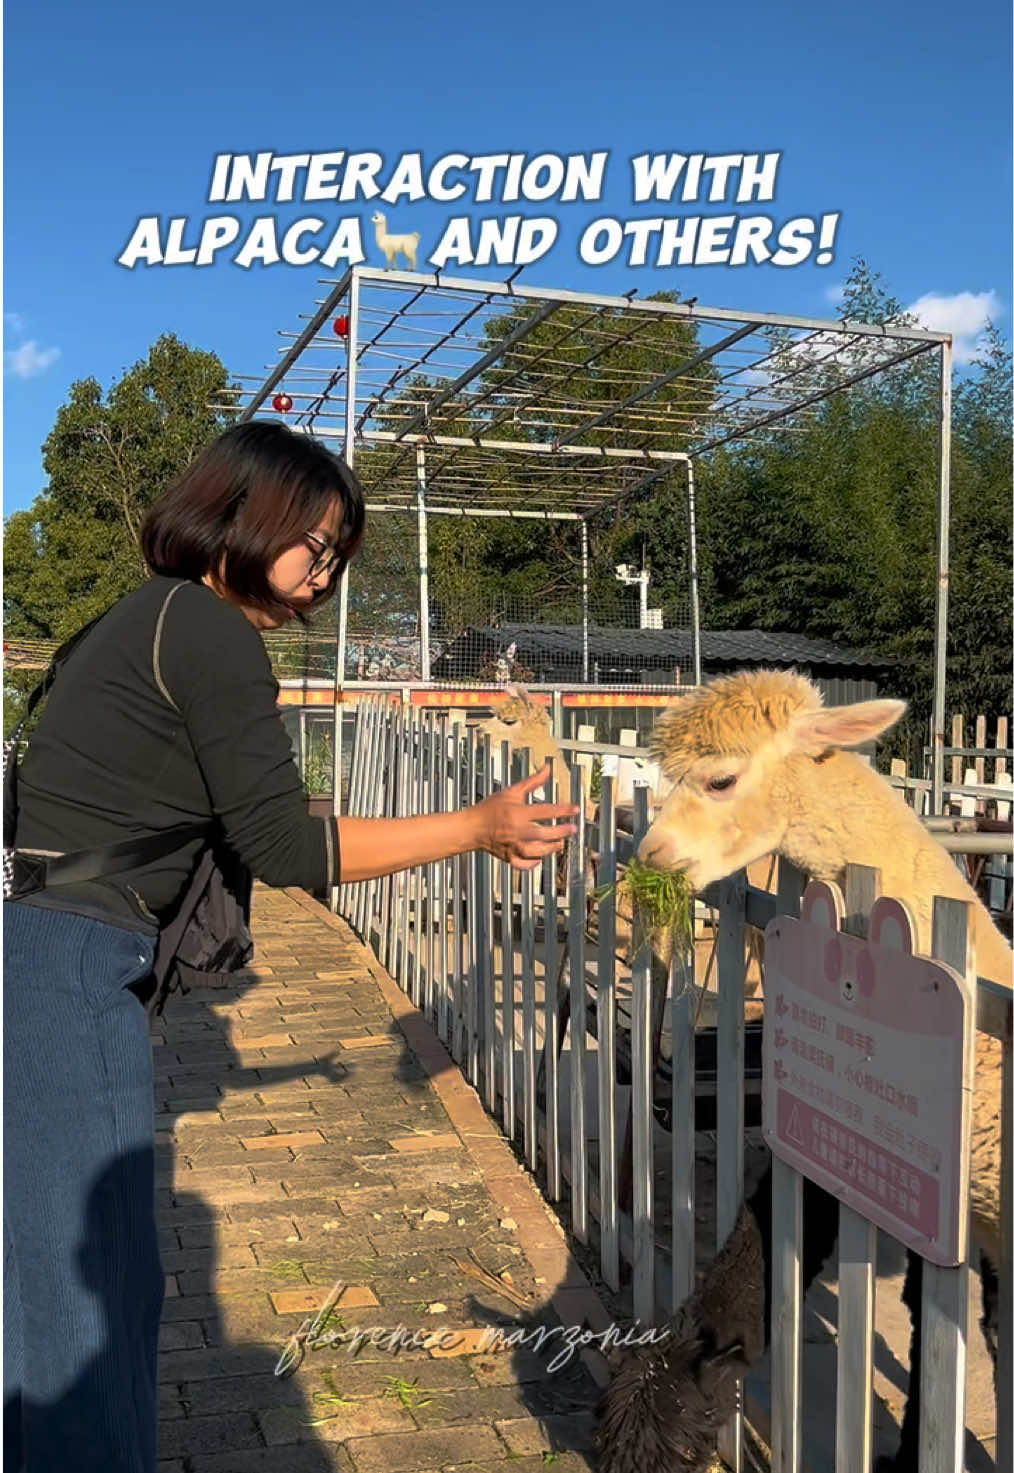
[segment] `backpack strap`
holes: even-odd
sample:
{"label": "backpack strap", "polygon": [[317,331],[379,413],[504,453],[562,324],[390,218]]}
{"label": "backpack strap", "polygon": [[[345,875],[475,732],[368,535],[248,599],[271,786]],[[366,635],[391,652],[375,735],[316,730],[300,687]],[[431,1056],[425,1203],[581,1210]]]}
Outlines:
{"label": "backpack strap", "polygon": [[[17,788],[17,749],[23,730],[36,707],[47,696],[64,662],[109,610],[105,611],[80,629],[57,649],[41,681],[29,695],[24,717],[4,746],[4,885],[6,898],[17,898],[39,889],[74,884],[132,869],[168,855],[194,839],[209,837],[209,826],[207,822],[179,825],[157,834],[122,841],[99,848],[71,852],[53,856],[15,850],[18,805]],[[153,644],[153,671],[156,684],[174,710],[178,710],[162,679],[158,661],[163,623],[168,605],[184,581],[170,588],[159,613]]]}
{"label": "backpack strap", "polygon": [[207,835],[208,826],[202,822],[175,827],[143,838],[125,840],[100,848],[74,851],[56,856],[49,856],[18,850],[13,851],[9,898],[17,898],[37,889],[69,885],[117,873],[149,863],[178,849],[190,841]]}

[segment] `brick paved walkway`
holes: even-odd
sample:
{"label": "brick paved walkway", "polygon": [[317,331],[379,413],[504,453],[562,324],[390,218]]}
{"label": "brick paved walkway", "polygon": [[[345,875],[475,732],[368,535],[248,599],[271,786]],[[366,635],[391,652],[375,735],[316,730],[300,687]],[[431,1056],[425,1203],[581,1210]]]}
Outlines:
{"label": "brick paved walkway", "polygon": [[[529,1179],[430,1029],[346,926],[301,892],[257,889],[254,910],[256,968],[231,987],[174,997],[155,1030],[159,1218],[167,1289],[160,1349],[160,1467],[167,1473],[326,1473],[406,1473],[458,1469],[479,1473],[588,1469],[591,1414],[603,1365],[594,1354],[549,1373],[559,1337],[536,1354],[530,1337],[537,1326],[603,1326],[609,1322]],[[318,1336],[403,1330],[404,1349],[365,1340],[353,1355],[348,1338],[306,1347],[290,1375],[275,1374],[279,1359],[297,1331],[321,1311],[330,1294],[334,1307]],[[476,1343],[491,1323],[530,1338],[493,1354]],[[428,1349],[420,1340],[440,1330],[456,1331]]]}

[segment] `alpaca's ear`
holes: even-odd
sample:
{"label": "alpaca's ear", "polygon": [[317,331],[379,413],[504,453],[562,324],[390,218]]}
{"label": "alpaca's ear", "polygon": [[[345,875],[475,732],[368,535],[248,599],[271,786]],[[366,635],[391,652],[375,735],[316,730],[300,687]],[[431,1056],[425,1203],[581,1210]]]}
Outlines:
{"label": "alpaca's ear", "polygon": [[794,717],[791,727],[794,750],[816,757],[832,748],[849,748],[863,745],[873,740],[896,723],[907,709],[905,701],[880,698],[847,706],[824,708]]}
{"label": "alpaca's ear", "polygon": [[527,702],[531,700],[527,686],[521,684],[509,683],[506,688],[508,695],[513,698],[518,698]]}
{"label": "alpaca's ear", "polygon": [[731,1374],[738,1378],[750,1369],[750,1363],[746,1356],[743,1345],[737,1342],[716,1354],[707,1354],[702,1357],[697,1374],[698,1385],[705,1395],[714,1395],[723,1379]]}

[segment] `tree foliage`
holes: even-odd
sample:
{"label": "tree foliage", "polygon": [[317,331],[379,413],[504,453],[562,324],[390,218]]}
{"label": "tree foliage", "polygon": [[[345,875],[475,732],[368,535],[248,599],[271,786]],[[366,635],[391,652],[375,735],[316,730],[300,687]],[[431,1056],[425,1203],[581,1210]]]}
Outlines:
{"label": "tree foliage", "polygon": [[[15,512],[5,519],[4,564],[4,637],[63,640],[148,576],[139,550],[139,528],[148,507],[231,417],[208,406],[222,400],[229,380],[216,354],[191,348],[171,334],[159,338],[146,357],[124,373],[105,393],[94,377],[74,382],[42,450],[47,486],[27,510]],[[38,681],[37,671],[12,671],[5,674],[5,731],[17,717],[21,693]]]}
{"label": "tree foliage", "polygon": [[[805,433],[784,432],[715,456],[702,471],[701,518],[706,620],[713,626],[790,630],[829,638],[868,650],[891,662],[891,691],[908,699],[920,734],[931,709],[939,479],[939,378],[935,354],[926,354],[822,401]],[[1001,714],[1010,710],[1010,380],[1011,358],[997,332],[990,328],[982,356],[959,381],[955,393],[952,442],[948,707],[956,712]],[[906,322],[898,304],[862,260],[849,278],[842,316],[872,322]]]}

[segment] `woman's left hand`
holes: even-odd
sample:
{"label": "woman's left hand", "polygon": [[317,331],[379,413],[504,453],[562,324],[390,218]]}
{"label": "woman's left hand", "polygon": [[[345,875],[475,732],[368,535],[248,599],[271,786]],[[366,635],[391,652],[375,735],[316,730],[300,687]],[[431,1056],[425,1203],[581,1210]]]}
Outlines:
{"label": "woman's left hand", "polygon": [[516,870],[533,870],[548,856],[563,849],[567,839],[577,831],[576,823],[559,821],[575,819],[579,811],[575,804],[565,803],[532,805],[528,796],[547,782],[550,772],[548,762],[540,771],[481,801],[474,810],[479,826],[478,847],[509,863]]}

